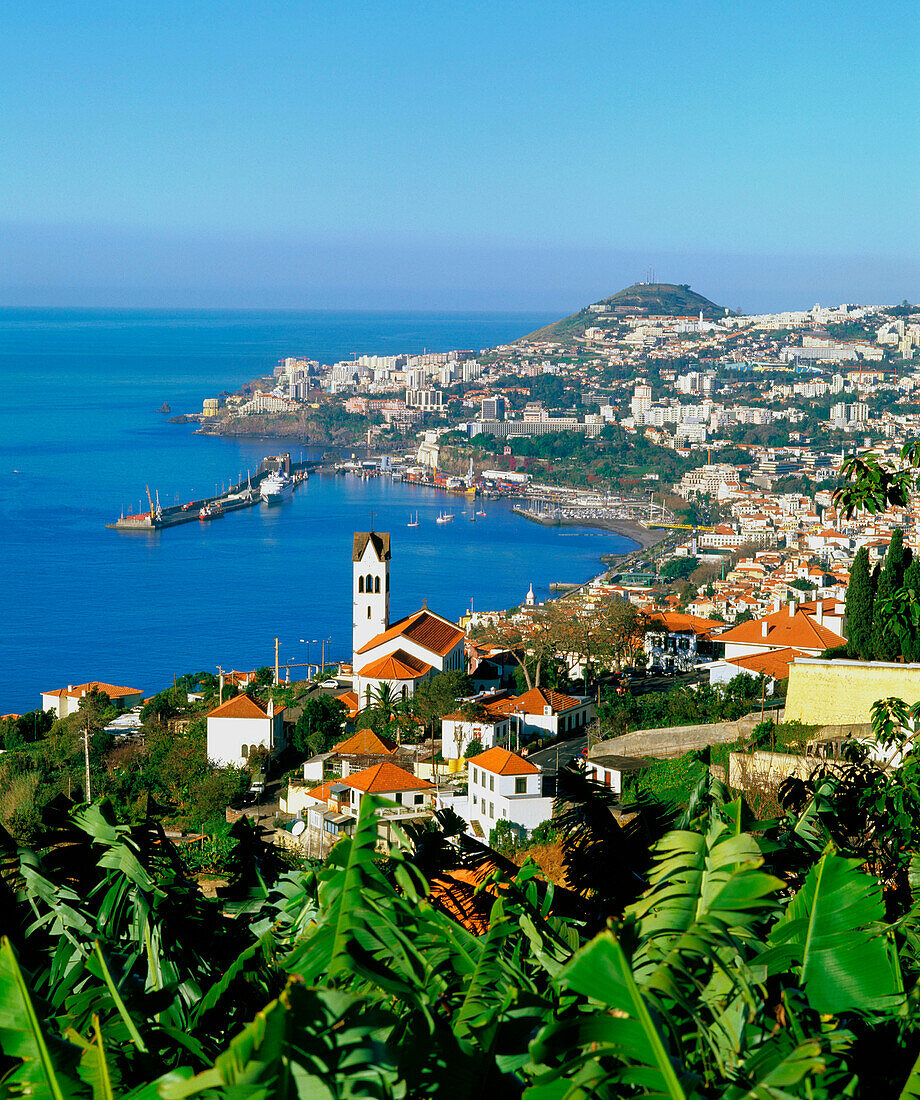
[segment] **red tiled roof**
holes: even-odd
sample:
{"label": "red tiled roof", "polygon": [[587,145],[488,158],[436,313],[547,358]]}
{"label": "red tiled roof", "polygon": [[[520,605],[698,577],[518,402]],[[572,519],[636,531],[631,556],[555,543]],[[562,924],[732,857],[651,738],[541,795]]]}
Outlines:
{"label": "red tiled roof", "polygon": [[[247,695],[243,694],[235,697],[220,705],[209,713],[207,717],[255,719],[264,719],[268,717],[267,710]],[[286,709],[282,706],[275,706],[273,715],[278,716]]]}
{"label": "red tiled roof", "polygon": [[342,755],[391,755],[396,752],[396,745],[387,739],[381,737],[369,729],[363,729],[356,732],[349,738],[333,747],[333,751]]}
{"label": "red tiled roof", "polygon": [[542,715],[545,706],[550,706],[554,714],[584,705],[581,700],[544,688],[533,688],[521,695],[489,705],[491,709],[498,713],[514,713],[537,714]]}
{"label": "red tiled roof", "polygon": [[766,652],[728,659],[727,662],[745,670],[774,679],[786,679],[789,675],[789,665],[797,657],[805,657],[811,655],[792,647],[785,647],[780,649],[770,650]]}
{"label": "red tiled roof", "polygon": [[401,649],[369,663],[359,670],[359,675],[364,677],[383,680],[412,680],[421,678],[431,670],[432,666]]}
{"label": "red tiled roof", "polygon": [[713,629],[721,629],[725,624],[717,621],[698,617],[693,615],[669,611],[651,615],[652,622],[660,622],[670,632],[692,632],[698,635],[708,635]]}
{"label": "red tiled roof", "polygon": [[412,790],[434,789],[434,784],[418,778],[401,768],[387,761],[350,775],[342,781],[349,786],[367,793],[384,793]]}
{"label": "red tiled roof", "polygon": [[404,637],[440,656],[446,656],[464,637],[464,632],[452,623],[425,609],[423,609],[389,626],[387,630],[375,636],[357,652],[365,653],[394,638]]}
{"label": "red tiled roof", "polygon": [[110,699],[143,694],[141,689],[111,685],[103,682],[93,681],[71,687],[42,692],[43,695],[61,697],[65,696],[80,697],[89,692],[95,690],[106,694]]}
{"label": "red tiled roof", "polygon": [[[844,644],[845,639],[822,624],[818,624],[813,615],[798,609],[793,617],[784,608],[779,612],[741,624],[718,636],[719,642],[747,644],[765,644],[775,649],[789,647],[823,650]],[[762,625],[765,621],[768,625],[767,634],[764,638]]]}
{"label": "red tiled roof", "polygon": [[539,773],[540,769],[527,760],[501,747],[495,746],[468,760],[468,764],[473,764],[495,774],[502,775],[522,775]]}
{"label": "red tiled roof", "polygon": [[334,697],[344,704],[350,716],[356,715],[360,709],[360,705],[358,697],[356,693],[352,691],[347,691]]}

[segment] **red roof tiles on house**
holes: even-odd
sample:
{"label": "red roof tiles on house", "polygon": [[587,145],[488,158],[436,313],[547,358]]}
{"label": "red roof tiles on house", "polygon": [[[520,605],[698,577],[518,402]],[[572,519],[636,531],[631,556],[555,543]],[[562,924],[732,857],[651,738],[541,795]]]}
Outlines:
{"label": "red roof tiles on house", "polygon": [[333,751],[342,755],[391,755],[396,752],[396,745],[387,739],[381,737],[368,728],[356,732],[349,738],[333,747]]}
{"label": "red roof tiles on house", "polygon": [[452,623],[426,609],[425,608],[393,624],[385,631],[375,636],[360,649],[358,653],[368,652],[395,638],[404,637],[440,656],[446,656],[464,637],[464,632]]}
{"label": "red roof tiles on house", "polygon": [[[243,694],[235,697],[220,705],[208,713],[207,717],[246,719],[264,719],[268,717],[267,710],[247,695]],[[274,707],[274,713],[276,717],[284,711],[284,706]]]}
{"label": "red roof tiles on house", "polygon": [[60,697],[66,696],[78,698],[93,690],[102,692],[111,699],[135,695],[142,695],[141,689],[113,685],[94,681],[71,687],[42,692],[43,696]]}
{"label": "red roof tiles on house", "polygon": [[433,666],[408,653],[402,649],[398,649],[394,652],[369,663],[359,670],[359,675],[367,678],[383,680],[413,680],[421,678],[431,671]]}
{"label": "red roof tiles on house", "polygon": [[367,793],[379,793],[383,794],[400,791],[434,789],[434,784],[418,778],[405,770],[389,762],[383,762],[353,774],[342,780],[349,786]]}
{"label": "red roof tiles on house", "polygon": [[495,746],[466,761],[494,774],[503,775],[522,775],[539,773],[540,769],[529,761],[501,747]]}

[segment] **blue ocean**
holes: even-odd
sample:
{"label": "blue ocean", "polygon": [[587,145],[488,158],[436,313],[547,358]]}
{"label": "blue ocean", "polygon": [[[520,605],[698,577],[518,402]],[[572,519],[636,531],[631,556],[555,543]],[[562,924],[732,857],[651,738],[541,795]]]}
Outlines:
{"label": "blue ocean", "polygon": [[[303,355],[328,363],[357,354],[483,349],[515,338],[553,319],[549,314],[489,314],[44,310],[0,310],[0,569],[4,583],[4,611],[0,645],[0,714],[37,707],[41,691],[95,679],[155,692],[186,671],[257,667],[274,662],[274,639],[279,637],[281,662],[295,666],[319,659],[324,638],[328,658],[347,659],[351,651],[351,532],[369,526],[392,532],[392,614],[398,616],[427,603],[453,618],[470,608],[501,608],[521,602],[531,581],[539,599],[547,597],[550,581],[583,581],[598,570],[600,554],[628,548],[629,540],[592,530],[544,528],[512,515],[507,504],[485,502],[486,518],[469,523],[463,499],[378,479],[315,476],[282,506],[251,508],[208,524],[195,523],[154,533],[117,533],[104,525],[146,503],[146,485],[166,503],[200,497],[254,469],[265,455],[285,448],[309,458],[318,451],[264,440],[235,441],[196,435],[193,426],[169,424],[159,409],[166,401],[174,414],[201,410],[202,399],[268,372],[282,356]],[[453,524],[435,525],[436,514],[448,507],[457,514]],[[406,527],[417,511],[420,526]]]}

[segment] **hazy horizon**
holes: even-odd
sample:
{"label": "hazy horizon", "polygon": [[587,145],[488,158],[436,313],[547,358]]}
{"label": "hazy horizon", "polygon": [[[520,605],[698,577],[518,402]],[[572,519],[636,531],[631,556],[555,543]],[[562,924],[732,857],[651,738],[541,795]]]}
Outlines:
{"label": "hazy horizon", "polygon": [[1,139],[6,155],[0,186],[0,306],[495,310],[571,311],[637,281],[652,267],[661,281],[686,283],[717,303],[749,313],[853,300],[871,304],[920,299],[920,123],[909,107],[920,91],[920,18],[907,0],[877,6],[725,5],[713,0],[682,6],[659,0],[639,6],[533,0],[527,11],[483,2],[322,5],[239,3],[191,6],[172,0],[84,5],[40,0],[7,11],[0,47]]}

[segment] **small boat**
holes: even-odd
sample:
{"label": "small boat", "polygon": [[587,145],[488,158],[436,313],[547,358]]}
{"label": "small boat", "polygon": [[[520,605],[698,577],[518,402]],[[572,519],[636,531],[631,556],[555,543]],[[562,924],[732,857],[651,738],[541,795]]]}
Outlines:
{"label": "small boat", "polygon": [[480,517],[486,517],[486,513],[484,510],[480,510],[476,512],[476,515]]}
{"label": "small boat", "polygon": [[200,521],[207,521],[213,519],[215,515],[214,511],[210,505],[205,505],[199,510],[198,517]]}
{"label": "small boat", "polygon": [[436,523],[441,524],[445,523],[452,522],[454,518],[453,514],[449,514],[441,512],[436,519]]}
{"label": "small boat", "polygon": [[416,513],[414,519],[410,516],[410,520],[407,524],[407,527],[419,527],[418,513]]}

